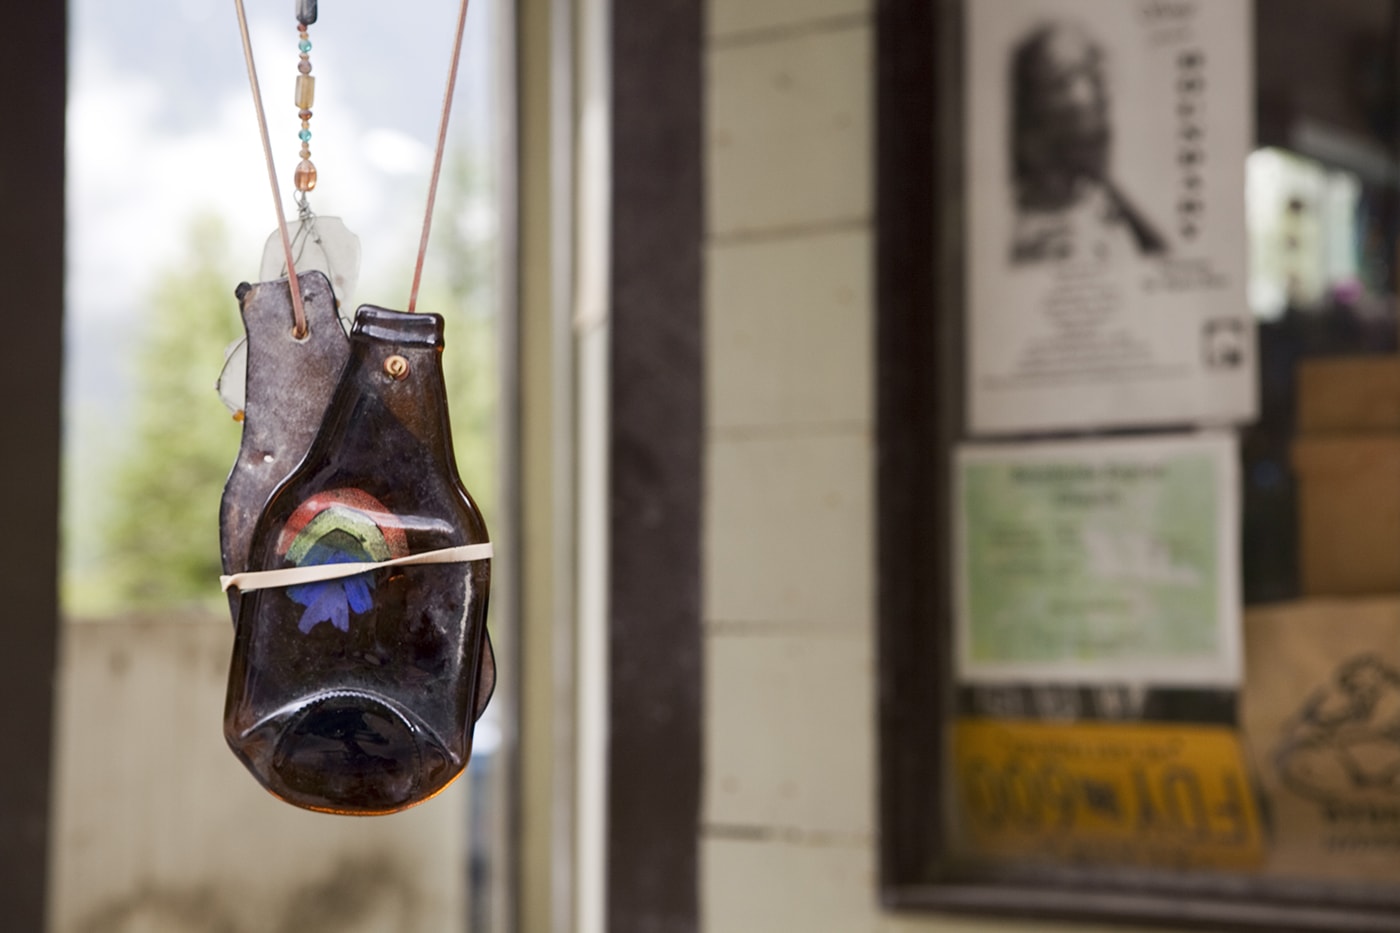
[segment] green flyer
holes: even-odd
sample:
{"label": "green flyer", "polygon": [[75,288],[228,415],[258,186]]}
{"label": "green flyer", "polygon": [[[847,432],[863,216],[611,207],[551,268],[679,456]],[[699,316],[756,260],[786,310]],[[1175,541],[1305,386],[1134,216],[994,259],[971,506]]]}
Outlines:
{"label": "green flyer", "polygon": [[1241,676],[1237,451],[1233,435],[1213,432],[1094,441],[964,445],[958,449],[956,468],[956,619],[958,675],[964,681],[1237,685]]}

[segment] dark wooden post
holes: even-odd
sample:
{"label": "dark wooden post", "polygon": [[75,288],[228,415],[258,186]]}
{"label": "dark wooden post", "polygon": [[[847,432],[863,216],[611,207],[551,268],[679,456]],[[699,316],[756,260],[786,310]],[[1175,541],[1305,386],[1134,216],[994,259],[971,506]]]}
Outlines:
{"label": "dark wooden post", "polygon": [[608,930],[612,933],[690,933],[698,928],[698,845],[702,741],[701,520],[703,417],[702,322],[703,156],[703,3],[698,0],[613,0],[612,9],[613,70],[611,464],[610,521],[611,682],[608,844]]}
{"label": "dark wooden post", "polygon": [[0,625],[4,632],[4,650],[0,652],[0,735],[8,756],[0,778],[0,913],[5,930],[43,931],[47,868],[57,605],[58,515],[63,296],[66,57],[66,4],[61,0],[17,4],[10,10],[5,54],[0,56],[0,109],[6,141],[0,147],[0,267],[7,295],[0,327],[6,357],[0,365],[0,488],[5,502],[0,517]]}

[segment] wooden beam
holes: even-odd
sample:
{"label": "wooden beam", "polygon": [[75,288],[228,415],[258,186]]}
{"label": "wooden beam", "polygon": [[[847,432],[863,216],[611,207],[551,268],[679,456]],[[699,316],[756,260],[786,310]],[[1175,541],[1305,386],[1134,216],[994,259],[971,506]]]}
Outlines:
{"label": "wooden beam", "polygon": [[63,288],[67,4],[59,0],[19,4],[9,11],[9,33],[16,37],[0,60],[0,112],[4,117],[7,142],[0,149],[0,263],[9,296],[0,328],[6,351],[0,370],[0,485],[6,501],[0,525],[0,622],[5,634],[5,648],[0,653],[0,731],[10,758],[0,777],[0,914],[7,930],[43,930],[45,925],[55,653],[58,618],[57,580]]}

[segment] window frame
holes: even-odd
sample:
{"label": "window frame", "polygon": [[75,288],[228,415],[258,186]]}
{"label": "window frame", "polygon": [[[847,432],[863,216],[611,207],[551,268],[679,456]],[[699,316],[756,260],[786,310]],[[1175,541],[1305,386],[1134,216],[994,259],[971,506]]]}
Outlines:
{"label": "window frame", "polygon": [[1072,869],[995,881],[960,872],[947,856],[945,727],[956,709],[951,660],[951,450],[963,435],[961,238],[966,208],[959,197],[963,167],[961,142],[962,78],[960,11],[967,0],[883,0],[878,4],[876,49],[877,113],[877,333],[879,725],[879,874],[883,902],[892,909],[950,911],[1026,918],[1159,924],[1191,929],[1338,930],[1400,931],[1400,917],[1393,902],[1363,901],[1324,881],[1302,885],[1221,875],[1184,883],[1134,887],[1092,869]]}
{"label": "window frame", "polygon": [[0,836],[8,841],[0,853],[0,909],[16,929],[44,929],[46,912],[53,701],[58,626],[59,462],[62,395],[65,117],[67,61],[67,8],[62,2],[24,4],[12,12],[14,35],[25,37],[0,58],[0,108],[12,137],[25,143],[0,149],[0,223],[0,250],[6,258],[9,315],[5,325],[9,359],[0,372],[0,436],[5,437],[5,454],[0,456],[0,488],[17,491],[6,507],[5,522],[11,533],[0,536],[0,591],[5,592],[6,650],[0,654],[0,727],[13,748],[23,750],[25,766],[7,769],[0,781]]}

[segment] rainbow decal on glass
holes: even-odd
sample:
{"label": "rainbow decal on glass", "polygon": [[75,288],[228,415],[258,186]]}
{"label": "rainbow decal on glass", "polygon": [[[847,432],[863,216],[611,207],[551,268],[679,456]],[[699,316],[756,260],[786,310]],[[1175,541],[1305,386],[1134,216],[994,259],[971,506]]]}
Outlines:
{"label": "rainbow decal on glass", "polygon": [[[291,515],[278,538],[277,555],[294,566],[383,561],[408,556],[406,536],[401,521],[373,496],[352,487],[319,492],[306,500]],[[318,623],[327,622],[344,633],[349,631],[350,615],[364,613],[372,606],[373,574],[368,572],[344,578],[289,587],[287,593],[292,600],[305,607],[298,628],[308,634]]]}

